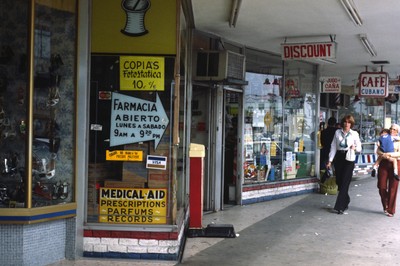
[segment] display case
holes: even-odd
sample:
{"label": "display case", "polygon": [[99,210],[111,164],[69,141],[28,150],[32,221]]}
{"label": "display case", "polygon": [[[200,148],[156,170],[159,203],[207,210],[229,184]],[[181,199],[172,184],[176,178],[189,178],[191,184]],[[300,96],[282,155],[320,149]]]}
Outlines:
{"label": "display case", "polygon": [[77,4],[75,0],[57,1],[14,1],[6,0],[1,2],[1,9],[8,12],[1,12],[2,27],[0,31],[0,130],[1,134],[0,147],[1,169],[0,184],[0,222],[8,222],[31,223],[59,217],[75,216],[75,143],[76,43]]}

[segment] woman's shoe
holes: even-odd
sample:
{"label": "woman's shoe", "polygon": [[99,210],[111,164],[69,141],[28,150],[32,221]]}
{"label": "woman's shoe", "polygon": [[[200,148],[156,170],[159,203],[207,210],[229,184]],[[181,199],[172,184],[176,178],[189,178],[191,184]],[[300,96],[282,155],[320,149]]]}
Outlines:
{"label": "woman's shoe", "polygon": [[393,217],[395,215],[390,213],[389,213],[385,214],[389,217]]}

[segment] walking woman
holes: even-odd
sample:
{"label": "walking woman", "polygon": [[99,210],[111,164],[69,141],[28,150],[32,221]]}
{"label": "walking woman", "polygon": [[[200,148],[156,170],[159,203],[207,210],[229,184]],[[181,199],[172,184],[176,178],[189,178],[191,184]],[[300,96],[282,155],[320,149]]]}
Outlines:
{"label": "walking woman", "polygon": [[333,161],[336,177],[336,182],[338,186],[338,191],[339,191],[334,208],[338,214],[343,214],[346,209],[347,209],[350,202],[350,198],[348,192],[355,164],[354,159],[346,158],[346,155],[350,149],[353,152],[361,152],[361,141],[358,132],[351,129],[355,123],[354,117],[351,115],[347,115],[341,119],[341,124],[342,128],[336,131],[331,144],[329,155],[329,160],[327,164],[327,168],[330,169]]}
{"label": "walking woman", "polygon": [[[400,166],[399,164],[400,150],[400,144],[398,136],[400,127],[396,124],[392,124],[390,128],[390,134],[394,142],[394,152],[390,153],[383,153],[382,158],[384,159],[379,163],[378,174],[378,181],[377,185],[381,199],[382,206],[385,214],[392,218],[395,212],[398,187],[399,181],[395,178],[393,164],[389,159],[392,158],[397,158],[396,162],[398,165],[398,170]],[[378,155],[382,154],[379,150]]]}

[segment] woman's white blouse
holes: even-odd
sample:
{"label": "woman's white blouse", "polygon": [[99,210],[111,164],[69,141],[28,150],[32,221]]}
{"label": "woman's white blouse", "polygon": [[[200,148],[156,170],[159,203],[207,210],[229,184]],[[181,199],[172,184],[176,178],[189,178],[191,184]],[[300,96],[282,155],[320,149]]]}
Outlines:
{"label": "woman's white blouse", "polygon": [[[335,133],[334,137],[332,141],[329,156],[329,161],[332,162],[336,154],[337,150],[348,150],[350,146],[355,145],[355,151],[357,152],[361,152],[362,148],[362,147],[360,139],[358,132],[351,129],[348,133],[344,133],[342,129],[338,129]],[[347,135],[347,147],[345,148],[340,147],[340,143],[344,140],[346,135]]]}

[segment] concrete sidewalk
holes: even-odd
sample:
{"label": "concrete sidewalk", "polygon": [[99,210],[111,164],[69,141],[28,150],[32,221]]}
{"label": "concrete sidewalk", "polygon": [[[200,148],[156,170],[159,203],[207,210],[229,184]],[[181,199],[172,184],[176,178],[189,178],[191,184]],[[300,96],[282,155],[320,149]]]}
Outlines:
{"label": "concrete sidewalk", "polygon": [[[295,197],[296,201],[291,204],[284,206],[277,212],[265,213],[261,207],[276,203],[268,202],[242,207],[238,206],[229,211],[229,219],[238,230],[239,237],[231,239],[224,239],[196,253],[193,241],[189,239],[182,264],[187,265],[337,265],[400,265],[400,232],[399,213],[393,217],[384,216],[376,186],[376,178],[367,177],[360,179],[353,179],[350,190],[351,203],[344,215],[338,215],[332,210],[337,196],[317,194]],[[238,219],[252,219],[251,215],[266,217],[245,228],[241,228]],[[286,199],[276,201],[288,203]],[[210,240],[203,239],[203,245]],[[221,217],[228,216],[220,213]]]}
{"label": "concrete sidewalk", "polygon": [[[210,223],[221,224],[233,224],[238,237],[234,238],[188,238],[186,244],[181,264],[186,265],[241,265],[348,265],[400,265],[400,258],[398,254],[400,250],[400,208],[398,214],[391,218],[384,215],[376,186],[376,178],[368,177],[354,178],[350,188],[351,204],[343,216],[331,211],[337,196],[319,194],[315,193],[244,206],[234,206],[223,211],[204,215],[203,220],[203,227]],[[121,260],[95,260],[83,259],[72,262],[64,261],[54,265],[121,265],[177,265],[177,262],[143,261]]]}

